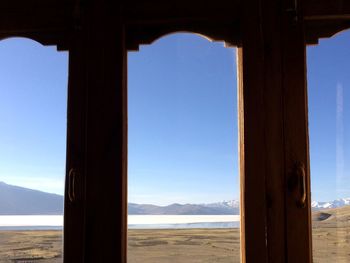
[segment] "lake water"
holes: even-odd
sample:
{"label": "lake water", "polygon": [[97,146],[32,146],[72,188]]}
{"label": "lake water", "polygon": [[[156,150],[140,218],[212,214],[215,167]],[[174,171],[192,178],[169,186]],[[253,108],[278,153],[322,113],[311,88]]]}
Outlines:
{"label": "lake water", "polygon": [[154,228],[158,229],[165,228],[235,228],[239,227],[239,215],[128,215],[128,229],[147,229]]}
{"label": "lake water", "polygon": [[[238,215],[128,215],[128,229],[154,229],[177,228],[238,228],[240,216]],[[63,216],[57,215],[28,215],[24,216],[0,216],[0,230],[35,230],[62,229],[63,225]]]}

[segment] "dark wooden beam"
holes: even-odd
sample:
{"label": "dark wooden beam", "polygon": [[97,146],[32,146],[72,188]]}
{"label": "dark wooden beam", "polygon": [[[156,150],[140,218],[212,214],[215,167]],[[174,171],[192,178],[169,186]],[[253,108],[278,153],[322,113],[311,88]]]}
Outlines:
{"label": "dark wooden beam", "polygon": [[59,49],[68,49],[69,32],[70,33],[74,23],[73,13],[75,4],[75,0],[47,0],[43,1],[37,0],[29,0],[25,1],[21,0],[15,0],[11,1],[5,1],[1,3],[0,16],[0,38],[2,39],[10,37],[27,37],[37,41],[44,45],[57,45]]}
{"label": "dark wooden beam", "polygon": [[237,0],[218,0],[214,3],[210,1],[190,0],[192,1],[184,0],[172,0],[168,1],[152,0],[147,1],[137,0],[132,1],[124,1],[123,3],[122,10],[123,16],[127,23],[128,24],[132,24],[139,23],[146,24],[150,22],[163,23],[161,22],[172,20],[180,20],[180,21],[188,19],[204,19],[207,21],[214,21],[218,19],[230,19],[235,20],[241,16],[241,1]]}
{"label": "dark wooden beam", "polygon": [[331,37],[337,33],[346,29],[350,28],[350,1],[338,0],[308,0],[303,2],[303,15],[305,23],[305,40],[307,44],[318,44],[318,40],[321,38],[327,38]]}
{"label": "dark wooden beam", "polygon": [[307,0],[303,2],[303,12],[305,21],[312,20],[342,20],[346,19],[346,20],[350,18],[350,1],[342,0]]}

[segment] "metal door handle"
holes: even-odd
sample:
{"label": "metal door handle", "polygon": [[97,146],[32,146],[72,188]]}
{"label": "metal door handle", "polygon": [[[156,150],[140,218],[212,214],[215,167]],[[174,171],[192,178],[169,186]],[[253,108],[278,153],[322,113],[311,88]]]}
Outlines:
{"label": "metal door handle", "polygon": [[68,197],[70,201],[70,202],[74,202],[76,199],[75,186],[76,188],[76,180],[77,170],[73,168],[71,168],[68,175]]}
{"label": "metal door handle", "polygon": [[306,199],[306,181],[305,168],[303,164],[302,164],[298,166],[297,171],[297,175],[299,179],[299,199],[297,199],[297,205],[302,208],[305,207]]}
{"label": "metal door handle", "polygon": [[297,162],[299,163],[296,163],[293,169],[293,171],[289,178],[288,183],[288,188],[289,190],[292,194],[296,202],[296,205],[301,208],[304,208],[306,204],[306,199],[307,195],[306,190],[306,180],[305,165],[301,163]]}

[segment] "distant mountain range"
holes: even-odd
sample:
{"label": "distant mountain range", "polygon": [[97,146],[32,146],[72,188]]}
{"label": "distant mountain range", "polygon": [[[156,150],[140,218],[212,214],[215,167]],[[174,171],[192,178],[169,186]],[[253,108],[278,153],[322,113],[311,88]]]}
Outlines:
{"label": "distant mountain range", "polygon": [[0,215],[59,215],[63,214],[63,196],[43,192],[6,184],[5,182],[0,182]]}
{"label": "distant mountain range", "polygon": [[[63,196],[30,189],[22,187],[10,185],[0,181],[0,215],[59,215],[63,214],[63,207],[64,201]],[[166,206],[158,206],[150,204],[140,204],[128,203],[129,215],[198,215],[224,215],[239,214],[239,201],[225,201],[221,202],[208,204],[173,204]]]}
{"label": "distant mountain range", "polygon": [[[0,183],[0,215],[62,215],[63,213],[64,200],[63,196],[11,185],[1,182]],[[179,204],[175,203],[167,206],[160,206],[149,204],[142,204],[128,203],[128,211],[129,215],[239,215],[239,201],[231,200],[207,204]],[[311,204],[313,210],[319,210],[331,208],[336,208],[350,205],[350,198],[345,198],[327,202],[321,202],[313,201]]]}
{"label": "distant mountain range", "polygon": [[239,214],[239,201],[225,201],[221,202],[206,204],[177,204],[177,203],[165,206],[159,206],[148,204],[142,204],[128,203],[128,211],[129,215],[235,215]]}

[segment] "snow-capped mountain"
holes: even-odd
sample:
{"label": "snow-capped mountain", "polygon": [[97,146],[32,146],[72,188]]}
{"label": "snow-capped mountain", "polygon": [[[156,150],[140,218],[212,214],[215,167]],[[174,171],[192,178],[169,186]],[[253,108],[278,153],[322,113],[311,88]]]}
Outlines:
{"label": "snow-capped mountain", "polygon": [[317,210],[321,209],[334,208],[340,207],[348,205],[350,205],[350,198],[340,198],[342,199],[338,199],[328,202],[321,202],[313,201],[311,204],[312,209]]}
{"label": "snow-capped mountain", "polygon": [[207,207],[222,207],[235,208],[239,208],[239,201],[237,200],[228,200],[226,201],[225,199],[225,201],[213,203],[205,204],[200,204]]}

